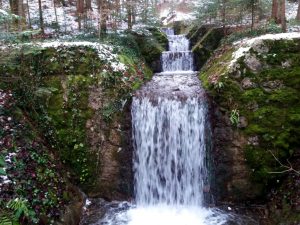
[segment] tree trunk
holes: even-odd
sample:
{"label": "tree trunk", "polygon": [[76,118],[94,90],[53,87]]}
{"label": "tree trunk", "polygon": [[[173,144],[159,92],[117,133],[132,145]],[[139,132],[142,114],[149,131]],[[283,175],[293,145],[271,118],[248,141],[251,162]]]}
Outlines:
{"label": "tree trunk", "polygon": [[281,21],[279,13],[279,2],[277,2],[281,0],[273,0],[272,3],[272,10],[271,19],[273,19],[275,23],[279,24]]}
{"label": "tree trunk", "polygon": [[86,11],[91,10],[92,10],[92,3],[91,5],[92,0],[85,0],[85,4],[86,2],[85,7]]}
{"label": "tree trunk", "polygon": [[253,30],[255,21],[255,0],[252,0],[251,3],[251,13],[252,17],[251,22],[251,30]]}
{"label": "tree trunk", "polygon": [[18,0],[18,13],[19,17],[18,24],[18,30],[20,33],[23,29],[24,23],[24,17],[23,0]]}
{"label": "tree trunk", "polygon": [[225,36],[227,35],[226,28],[226,0],[223,0],[222,3],[222,19],[223,31]]}
{"label": "tree trunk", "polygon": [[84,0],[77,0],[77,13],[78,25],[78,29],[81,30],[81,21],[83,16],[84,10]]}
{"label": "tree trunk", "polygon": [[31,21],[30,11],[29,4],[29,0],[26,1],[27,9],[28,22],[28,26],[30,30],[32,28]]}
{"label": "tree trunk", "polygon": [[107,30],[107,23],[106,25],[107,19],[107,1],[105,0],[98,0],[98,8],[100,17],[99,20],[99,36],[105,35]]}
{"label": "tree trunk", "polygon": [[[13,14],[18,15],[18,5],[19,1],[17,0],[9,0],[10,7],[12,15]],[[18,19],[13,19],[13,27],[15,30],[18,26]]]}
{"label": "tree trunk", "polygon": [[296,19],[298,21],[300,21],[300,0],[298,0],[298,9]]}
{"label": "tree trunk", "polygon": [[41,33],[44,34],[44,27],[43,16],[42,7],[41,0],[38,0],[39,10],[39,17],[40,23]]}
{"label": "tree trunk", "polygon": [[287,32],[286,17],[285,12],[286,14],[285,0],[280,0],[280,14],[282,29],[283,32]]}
{"label": "tree trunk", "polygon": [[132,30],[132,16],[133,12],[132,7],[132,0],[127,0],[126,2],[127,14],[127,18],[128,30]]}
{"label": "tree trunk", "polygon": [[57,0],[53,0],[54,11],[55,15],[55,20],[57,28],[59,27],[57,14],[56,1]]}

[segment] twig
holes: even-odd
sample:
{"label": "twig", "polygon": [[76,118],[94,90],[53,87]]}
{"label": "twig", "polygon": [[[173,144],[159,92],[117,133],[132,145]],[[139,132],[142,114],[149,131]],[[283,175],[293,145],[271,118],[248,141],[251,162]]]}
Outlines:
{"label": "twig", "polygon": [[269,172],[267,173],[278,174],[289,172],[294,172],[299,175],[300,175],[300,171],[294,169],[292,165],[288,159],[287,161],[289,165],[289,166],[283,164],[274,154],[270,149],[269,151],[277,162],[282,166],[280,167],[286,168],[286,170],[275,172]]}

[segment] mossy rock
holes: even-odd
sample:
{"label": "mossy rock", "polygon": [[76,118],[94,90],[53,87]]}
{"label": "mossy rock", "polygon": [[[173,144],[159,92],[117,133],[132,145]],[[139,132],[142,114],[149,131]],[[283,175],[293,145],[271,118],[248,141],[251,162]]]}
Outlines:
{"label": "mossy rock", "polygon": [[168,45],[168,41],[166,35],[162,32],[159,30],[155,28],[149,28],[150,32],[154,35],[150,36],[142,35],[135,33],[133,33],[135,40],[137,43],[142,56],[146,59],[145,60],[150,67],[154,72],[161,72],[162,68],[161,67],[160,59],[162,52],[166,50]]}
{"label": "mossy rock", "polygon": [[[300,69],[299,65],[300,49],[300,40],[296,39],[294,40],[267,40],[263,42],[263,46],[269,51],[264,53],[259,53],[254,49],[250,49],[249,54],[253,55],[259,59],[263,68],[259,71],[252,71],[245,62],[245,57],[240,58],[237,62],[238,66],[235,72],[233,72],[227,68],[232,59],[233,48],[223,47],[225,50],[219,49],[223,53],[212,59],[208,63],[200,74],[203,85],[209,92],[218,106],[228,115],[235,109],[239,110],[240,115],[246,118],[248,126],[238,129],[239,134],[250,140],[254,137],[258,140],[253,144],[249,141],[243,148],[247,164],[251,172],[251,181],[254,187],[259,187],[258,195],[263,197],[269,186],[282,178],[282,169],[272,154],[285,165],[289,164],[287,160],[292,161],[294,156],[299,154],[299,149],[300,143],[299,139],[300,131],[299,127],[300,97]],[[244,89],[242,83],[245,78],[250,79],[255,85]],[[195,47],[194,51],[203,51],[202,44]],[[208,40],[207,44],[209,47],[210,43]]]}
{"label": "mossy rock", "polygon": [[224,36],[222,28],[209,28],[206,26],[202,27],[201,27],[192,34],[190,39],[192,46],[192,51],[194,55],[195,69],[198,70],[203,66],[213,53],[213,52],[219,45],[221,40]]}

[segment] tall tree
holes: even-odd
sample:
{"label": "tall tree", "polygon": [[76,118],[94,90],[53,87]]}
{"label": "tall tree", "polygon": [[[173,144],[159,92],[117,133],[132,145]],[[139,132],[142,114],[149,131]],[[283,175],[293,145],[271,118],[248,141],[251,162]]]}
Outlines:
{"label": "tall tree", "polygon": [[41,33],[44,34],[44,27],[43,14],[41,0],[38,0],[39,10],[39,19],[40,23]]}
{"label": "tall tree", "polygon": [[18,30],[21,31],[23,30],[25,22],[24,19],[25,15],[24,13],[24,9],[23,0],[18,0],[18,14],[16,15],[19,15],[18,24]]}
{"label": "tall tree", "polygon": [[300,0],[298,0],[298,9],[296,19],[298,21],[300,21]]}
{"label": "tall tree", "polygon": [[85,0],[85,7],[86,11],[91,10],[92,10],[92,3],[91,5],[92,1],[93,0]]}
{"label": "tall tree", "polygon": [[99,36],[106,34],[107,28],[107,16],[108,6],[108,2],[105,0],[97,0],[98,5],[99,19]]}
{"label": "tall tree", "polygon": [[84,11],[84,0],[77,0],[77,15],[78,25],[78,29],[81,30],[81,22],[83,17]]}
{"label": "tall tree", "polygon": [[286,18],[286,7],[285,3],[286,4],[285,0],[280,0],[280,17],[281,21],[282,31],[285,32],[287,31]]}
{"label": "tall tree", "polygon": [[133,4],[132,0],[126,0],[127,17],[128,30],[132,30],[133,22]]}
{"label": "tall tree", "polygon": [[29,29],[31,29],[32,28],[31,23],[30,9],[29,6],[29,0],[27,0],[26,3],[27,10],[28,24]]}
{"label": "tall tree", "polygon": [[273,0],[272,3],[272,12],[271,17],[275,22],[275,23],[279,24],[281,21],[279,10],[279,1],[281,0]]}

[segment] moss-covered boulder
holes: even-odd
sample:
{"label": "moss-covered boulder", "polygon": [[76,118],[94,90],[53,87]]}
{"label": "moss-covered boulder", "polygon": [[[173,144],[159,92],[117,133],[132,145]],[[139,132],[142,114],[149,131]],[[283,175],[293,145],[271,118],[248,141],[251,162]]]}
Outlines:
{"label": "moss-covered boulder", "polygon": [[241,201],[257,199],[266,200],[266,194],[271,187],[277,186],[284,182],[287,168],[294,167],[293,163],[299,156],[299,149],[300,143],[299,139],[300,131],[299,127],[300,103],[300,35],[291,36],[279,34],[251,39],[237,46],[224,46],[219,49],[200,74],[200,78],[204,86],[212,96],[213,106],[211,110],[213,119],[214,151],[214,159],[216,163],[216,185],[219,189],[219,196],[221,200],[228,200]]}

